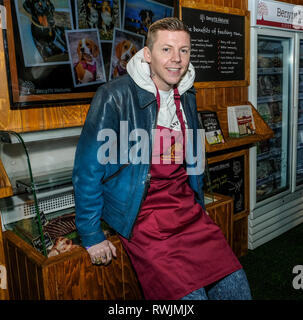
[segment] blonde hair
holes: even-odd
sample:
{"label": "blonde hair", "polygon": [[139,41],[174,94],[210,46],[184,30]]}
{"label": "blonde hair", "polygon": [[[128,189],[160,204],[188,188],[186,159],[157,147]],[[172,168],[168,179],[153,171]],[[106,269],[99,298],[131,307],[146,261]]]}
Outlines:
{"label": "blonde hair", "polygon": [[190,38],[190,32],[187,26],[179,19],[175,17],[168,17],[156,21],[149,27],[147,36],[146,45],[151,51],[156,37],[157,32],[160,30],[177,31],[185,31],[189,36]]}

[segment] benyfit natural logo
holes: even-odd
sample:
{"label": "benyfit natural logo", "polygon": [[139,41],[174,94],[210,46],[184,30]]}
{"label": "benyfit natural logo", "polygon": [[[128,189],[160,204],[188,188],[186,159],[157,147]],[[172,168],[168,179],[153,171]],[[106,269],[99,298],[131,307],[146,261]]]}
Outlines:
{"label": "benyfit natural logo", "polygon": [[292,282],[293,286],[293,288],[297,290],[302,289],[303,289],[303,265],[295,265],[292,271],[293,274],[296,274]]}
{"label": "benyfit natural logo", "polygon": [[263,17],[268,15],[268,8],[266,4],[262,1],[259,1],[258,3],[258,7],[257,12],[258,18],[259,20],[263,20]]}

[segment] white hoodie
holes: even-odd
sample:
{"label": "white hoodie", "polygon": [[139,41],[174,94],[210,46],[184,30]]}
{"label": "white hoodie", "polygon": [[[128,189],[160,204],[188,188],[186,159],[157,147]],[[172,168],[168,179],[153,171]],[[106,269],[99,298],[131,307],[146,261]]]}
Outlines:
{"label": "white hoodie", "polygon": [[[149,64],[145,61],[143,51],[145,49],[141,49],[127,64],[127,71],[128,73],[138,86],[147,91],[153,93],[156,97],[157,91],[156,87],[150,76],[150,68]],[[158,125],[175,130],[180,131],[181,129],[176,113],[176,109],[174,101],[174,93],[172,89],[166,94],[160,91],[160,108],[158,116]],[[183,77],[178,85],[178,90],[180,95],[181,95],[191,88],[194,82],[195,76],[195,72],[194,68],[191,63],[190,63],[187,71]],[[185,115],[181,103],[181,108],[186,127],[187,127]]]}

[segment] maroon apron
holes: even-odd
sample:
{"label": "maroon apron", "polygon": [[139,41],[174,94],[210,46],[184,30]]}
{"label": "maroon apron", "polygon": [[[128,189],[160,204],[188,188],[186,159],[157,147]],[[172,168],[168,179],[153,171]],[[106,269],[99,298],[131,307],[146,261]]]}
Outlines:
{"label": "maroon apron", "polygon": [[[214,282],[241,268],[241,265],[229,246],[220,229],[205,212],[201,206],[195,201],[194,193],[187,181],[188,177],[184,165],[180,163],[184,156],[183,141],[185,134],[185,126],[180,108],[180,100],[175,96],[177,114],[182,131],[171,131],[170,129],[158,126],[153,149],[153,159],[150,170],[151,180],[149,191],[133,228],[133,235],[130,240],[120,237],[124,247],[128,254],[135,269],[146,299],[151,300],[178,300],[191,292]],[[160,98],[158,94],[157,99],[160,107]]]}

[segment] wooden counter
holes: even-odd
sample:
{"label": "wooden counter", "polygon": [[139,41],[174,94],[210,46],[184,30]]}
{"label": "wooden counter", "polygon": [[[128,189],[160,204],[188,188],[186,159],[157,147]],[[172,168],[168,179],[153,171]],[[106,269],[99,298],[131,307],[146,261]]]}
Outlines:
{"label": "wooden counter", "polygon": [[117,248],[117,259],[113,259],[112,263],[108,266],[98,266],[92,265],[88,254],[84,248],[80,247],[73,250],[54,257],[47,258],[11,231],[6,231],[3,233],[7,262],[8,284],[10,299],[24,300],[84,300],[88,299],[93,300],[138,300],[142,299],[141,290],[134,271],[118,237],[113,235],[110,239]]}
{"label": "wooden counter", "polygon": [[0,216],[0,300],[6,300],[9,298],[7,284],[7,271],[6,267],[4,251],[3,246],[3,242],[1,226],[1,214]]}

